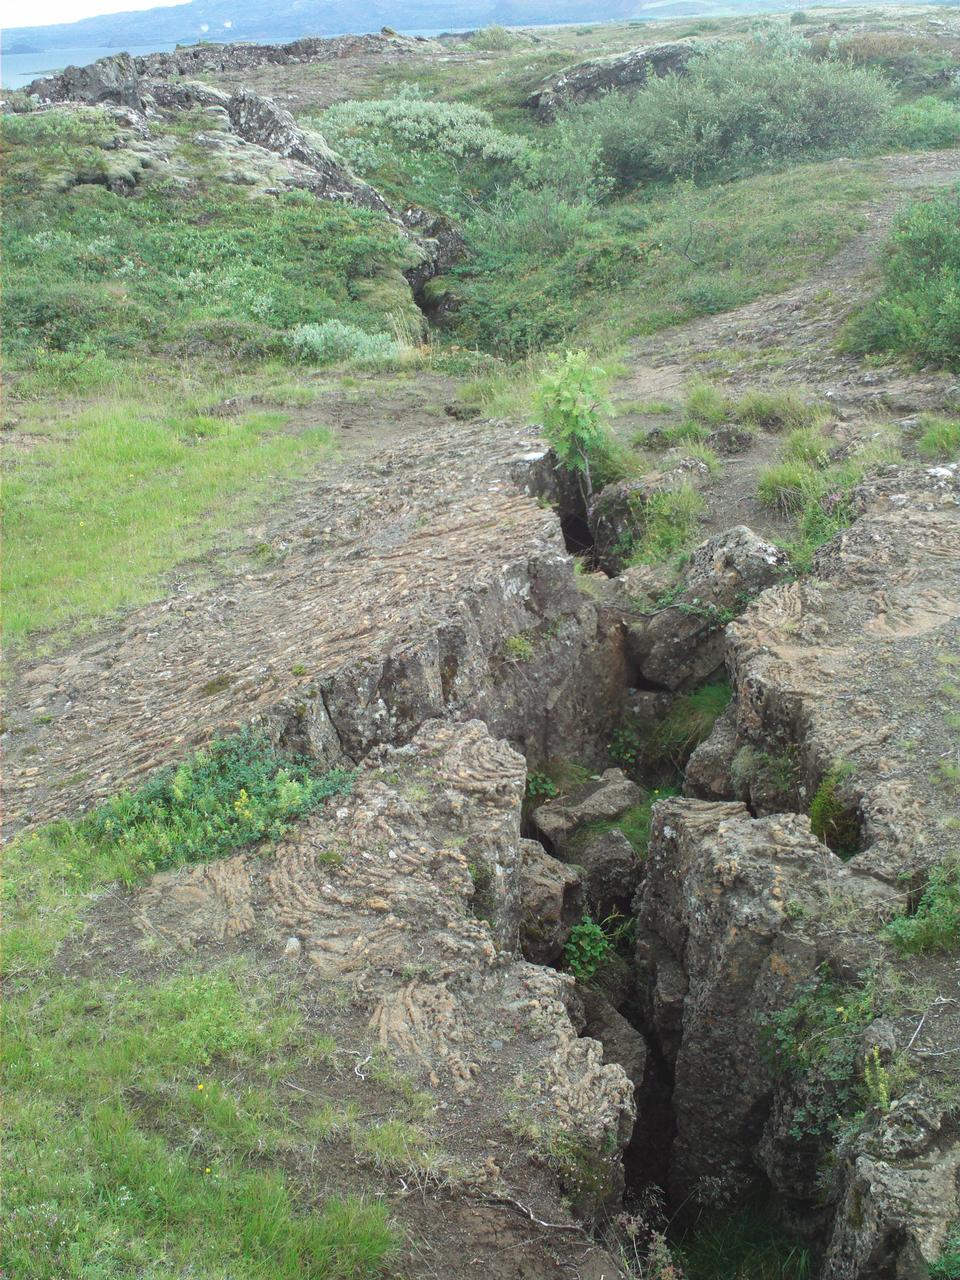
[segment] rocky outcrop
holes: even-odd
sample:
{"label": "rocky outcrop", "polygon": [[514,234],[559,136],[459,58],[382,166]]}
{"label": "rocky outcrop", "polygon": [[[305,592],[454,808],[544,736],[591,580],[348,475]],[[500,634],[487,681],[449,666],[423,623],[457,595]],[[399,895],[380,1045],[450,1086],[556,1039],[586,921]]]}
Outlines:
{"label": "rocky outcrop", "polygon": [[95,105],[107,102],[132,108],[139,111],[143,109],[142,88],[135,61],[128,53],[117,53],[82,67],[71,65],[55,76],[36,79],[27,86],[25,92],[50,102],[76,102]]}
{"label": "rocky outcrop", "polygon": [[583,885],[590,912],[594,919],[603,920],[615,912],[626,915],[641,877],[641,865],[634,847],[621,830],[613,829],[587,840],[576,852],[577,863],[583,868]]}
{"label": "rocky outcrop", "polygon": [[[837,936],[825,920],[832,894],[857,895],[865,923],[895,906],[896,894],[869,877],[858,877],[812,835],[808,819],[793,814],[754,820],[744,806],[675,799],[656,805],[646,875],[639,897],[637,963],[649,1024],[672,1071],[676,1134],[670,1154],[670,1191],[678,1203],[694,1193],[703,1179],[713,1179],[734,1199],[773,1182],[795,1198],[814,1197],[815,1168],[805,1186],[791,1161],[792,1151],[768,1142],[764,1160],[757,1153],[774,1112],[775,1072],[763,1039],[762,1018],[787,1006],[825,963],[839,961]],[[843,939],[843,964],[854,973],[872,957],[876,943],[867,931]],[[781,1174],[779,1161],[785,1161],[790,1173]]]}
{"label": "rocky outcrop", "polygon": [[316,194],[326,199],[340,199],[392,215],[390,207],[374,189],[356,177],[334,154],[318,134],[308,135],[295,121],[289,111],[279,106],[274,100],[242,89],[228,100],[227,109],[233,131],[241,138],[285,158],[297,161],[316,173],[316,180],[310,185]]}
{"label": "rocky outcrop", "polygon": [[368,58],[379,60],[392,60],[423,52],[431,43],[422,37],[406,37],[385,29],[378,34],[348,35],[329,38],[307,37],[280,44],[231,43],[221,44],[205,43],[177,49],[173,52],[148,54],[135,58],[136,71],[147,78],[188,77],[202,73],[232,72],[248,70],[267,65],[322,63],[334,60]]}
{"label": "rocky outcrop", "polygon": [[[745,750],[796,770],[796,802],[807,808],[824,779],[834,777],[838,804],[858,831],[851,866],[895,883],[916,879],[955,848],[955,836],[946,823],[930,818],[942,812],[942,763],[952,750],[948,716],[942,705],[944,654],[960,651],[960,465],[913,470],[896,469],[860,488],[854,498],[860,517],[821,551],[810,577],[764,591],[727,630],[726,660],[735,694],[736,735],[722,749],[743,764]],[[896,747],[904,736],[916,745],[908,751]]]}
{"label": "rocky outcrop", "polygon": [[879,1276],[908,1280],[928,1280],[930,1260],[938,1259],[946,1244],[948,1229],[960,1210],[960,1133],[956,1111],[935,1103],[906,1098],[895,1101],[873,1130],[857,1137],[841,1166],[844,1188],[821,1272],[821,1280],[872,1280]]}
{"label": "rocky outcrop", "polygon": [[535,110],[538,119],[545,122],[553,119],[562,106],[583,101],[604,92],[640,88],[650,78],[683,73],[690,59],[697,52],[694,43],[668,42],[634,49],[624,53],[587,61],[566,69],[548,80],[526,99],[525,105]]}
{"label": "rocky outcrop", "polygon": [[788,556],[744,526],[738,526],[703,542],[693,553],[669,604],[629,624],[628,641],[630,656],[645,679],[673,690],[689,688],[703,682],[723,664],[726,625],[764,589],[784,579],[790,569]]}
{"label": "rocky outcrop", "polygon": [[283,532],[284,553],[245,580],[243,592],[220,586],[135,612],[112,634],[32,669],[17,693],[10,724],[25,727],[6,748],[6,796],[9,819],[41,821],[77,810],[183,755],[209,738],[253,721],[323,764],[362,759],[375,745],[407,742],[424,720],[439,716],[483,718],[493,733],[521,749],[534,769],[555,755],[601,762],[630,680],[620,615],[580,590],[554,513],[516,492],[509,478],[517,456],[529,451],[532,438],[505,423],[438,425],[427,452],[407,445],[401,431],[391,448],[350,462],[347,478],[333,469],[312,489],[309,503]]}
{"label": "rocky outcrop", "polygon": [[[155,877],[120,904],[113,896],[95,915],[84,947],[91,962],[113,956],[113,937],[122,936],[129,965],[157,952],[189,954],[191,966],[203,966],[225,946],[295,964],[297,977],[286,986],[305,1008],[338,992],[342,1004],[358,1012],[369,1047],[403,1063],[443,1110],[456,1106],[471,1114],[471,1151],[498,1152],[505,1129],[514,1132],[510,1168],[490,1190],[530,1201],[533,1165],[548,1168],[585,1220],[618,1203],[624,1182],[620,1156],[634,1121],[633,1085],[619,1064],[605,1060],[597,1041],[577,1034],[583,1019],[571,977],[515,958],[525,860],[521,852],[520,817],[526,771],[525,760],[478,722],[429,722],[403,747],[379,752],[362,766],[351,796],[302,824],[268,860],[249,853]],[[556,1198],[547,1209],[555,1222],[567,1214]]]}

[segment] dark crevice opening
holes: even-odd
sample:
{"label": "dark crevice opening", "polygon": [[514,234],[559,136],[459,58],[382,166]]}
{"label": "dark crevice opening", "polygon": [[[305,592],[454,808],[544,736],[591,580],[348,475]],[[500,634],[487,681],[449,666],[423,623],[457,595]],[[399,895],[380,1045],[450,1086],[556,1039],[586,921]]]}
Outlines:
{"label": "dark crevice opening", "polygon": [[586,519],[578,514],[568,514],[561,517],[561,528],[566,548],[569,553],[588,559],[592,567],[595,548],[595,541]]}

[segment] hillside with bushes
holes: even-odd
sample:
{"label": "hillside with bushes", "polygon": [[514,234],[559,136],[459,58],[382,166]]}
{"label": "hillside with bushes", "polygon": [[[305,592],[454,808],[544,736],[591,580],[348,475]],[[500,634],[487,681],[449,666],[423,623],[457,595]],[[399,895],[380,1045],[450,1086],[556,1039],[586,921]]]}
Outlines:
{"label": "hillside with bushes", "polygon": [[894,7],[661,20],[520,30],[494,25],[443,40],[374,35],[113,56],[4,94],[2,107],[6,710],[3,1073],[6,1092],[0,1273],[14,1278],[445,1280],[864,1280],[960,1276],[958,1045],[960,688],[960,22],[948,9]]}

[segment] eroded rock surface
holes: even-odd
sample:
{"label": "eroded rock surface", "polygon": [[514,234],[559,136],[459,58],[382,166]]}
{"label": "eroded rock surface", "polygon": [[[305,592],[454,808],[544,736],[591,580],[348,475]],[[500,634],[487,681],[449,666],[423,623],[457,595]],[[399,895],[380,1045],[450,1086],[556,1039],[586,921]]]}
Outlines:
{"label": "eroded rock surface", "polygon": [[535,810],[532,819],[535,828],[553,850],[561,856],[565,854],[571,836],[581,828],[597,823],[614,821],[644,799],[641,789],[617,768],[609,768],[597,779],[586,783],[565,795],[549,801]]}
{"label": "eroded rock surface", "polygon": [[670,604],[630,624],[628,631],[629,654],[645,679],[673,690],[695,686],[708,678],[723,662],[726,625],[762,590],[786,577],[789,562],[786,554],[742,525],[705,541],[694,551]]}
{"label": "eroded rock surface", "polygon": [[[578,1212],[588,1218],[617,1203],[624,1184],[620,1157],[634,1121],[633,1085],[619,1065],[604,1059],[598,1042],[578,1035],[567,1008],[580,1017],[572,978],[515,958],[523,883],[519,817],[526,773],[525,760],[476,721],[458,724],[431,721],[404,747],[380,750],[361,768],[352,795],[304,823],[268,860],[250,853],[157,876],[119,904],[113,897],[95,914],[82,948],[86,957],[112,958],[114,938],[124,935],[124,962],[134,966],[158,947],[197,966],[226,947],[295,960],[304,1004],[339,990],[362,1015],[370,1045],[387,1052],[447,1106],[469,1107],[482,1097],[473,1148],[491,1155],[507,1130],[515,1153],[500,1189],[530,1199],[523,1163],[547,1161]],[[554,1198],[545,1211],[564,1219],[554,1182]],[[550,1165],[550,1153],[561,1150],[571,1157]]]}
{"label": "eroded rock surface", "polygon": [[305,498],[284,528],[277,561],[235,583],[176,598],[132,613],[117,630],[13,675],[8,685],[7,806],[12,824],[69,814],[183,755],[211,737],[254,721],[265,724],[277,738],[329,765],[341,759],[360,760],[375,744],[405,742],[423,721],[441,715],[479,717],[525,752],[533,766],[553,755],[589,756],[610,736],[629,677],[620,618],[579,590],[554,514],[517,492],[509,477],[514,457],[530,443],[517,429],[491,423],[438,427],[428,450],[397,437],[366,463],[353,459],[347,477],[335,470]]}
{"label": "eroded rock surface", "polygon": [[728,630],[727,664],[735,690],[737,733],[733,748],[749,747],[769,753],[797,750],[807,805],[824,777],[839,767],[842,776],[839,792],[859,825],[859,849],[851,865],[895,883],[901,875],[915,876],[944,857],[956,842],[943,812],[941,763],[951,751],[948,721],[941,691],[951,656],[960,653],[960,466],[896,470],[856,491],[859,519],[822,550],[809,578],[765,591]]}

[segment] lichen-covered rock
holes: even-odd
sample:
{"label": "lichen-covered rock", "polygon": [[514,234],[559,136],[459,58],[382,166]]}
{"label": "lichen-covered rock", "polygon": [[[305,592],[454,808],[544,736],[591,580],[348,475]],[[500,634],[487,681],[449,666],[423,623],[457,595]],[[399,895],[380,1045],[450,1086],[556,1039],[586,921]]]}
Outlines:
{"label": "lichen-covered rock", "polygon": [[786,554],[743,526],[737,526],[702,543],[693,553],[683,573],[679,591],[669,605],[628,625],[628,641],[630,656],[646,679],[674,690],[691,687],[701,683],[723,663],[726,625],[761,591],[783,579],[790,566]]}
{"label": "lichen-covered rock", "polygon": [[927,1280],[931,1265],[945,1247],[948,1229],[960,1213],[960,1135],[956,1112],[950,1108],[908,1097],[895,1101],[876,1127],[856,1139],[845,1156],[839,1178],[846,1184],[820,1274],[822,1280],[872,1280],[876,1277],[894,1277],[898,1280]]}
{"label": "lichen-covered rock", "polygon": [[600,778],[584,784],[565,795],[549,801],[535,810],[532,816],[534,827],[561,858],[567,850],[570,838],[578,829],[599,822],[613,821],[643,800],[643,794],[640,788],[625,776],[621,769],[613,768],[604,771]]}
{"label": "lichen-covered rock", "polygon": [[522,840],[520,846],[520,896],[521,900],[520,945],[523,955],[534,964],[551,964],[559,960],[572,929],[582,918],[584,907],[584,894],[580,869],[553,858],[538,841]]}
{"label": "lichen-covered rock", "polygon": [[335,155],[317,133],[309,135],[296,122],[290,112],[271,99],[247,90],[241,90],[230,98],[227,107],[232,127],[238,136],[285,158],[295,160],[313,170],[317,176],[314,191],[325,198],[342,199],[391,215],[390,206],[374,189],[355,176]]}
{"label": "lichen-covered rock", "polygon": [[604,92],[642,87],[649,78],[683,73],[690,59],[696,52],[696,45],[679,42],[666,42],[659,44],[640,47],[623,53],[586,61],[566,69],[548,80],[526,99],[526,105],[533,108],[541,121],[551,121],[562,105],[583,101]]}

